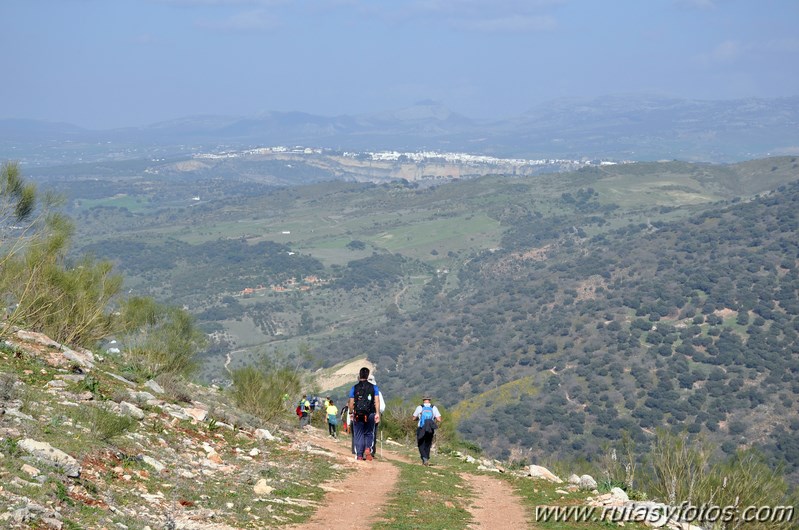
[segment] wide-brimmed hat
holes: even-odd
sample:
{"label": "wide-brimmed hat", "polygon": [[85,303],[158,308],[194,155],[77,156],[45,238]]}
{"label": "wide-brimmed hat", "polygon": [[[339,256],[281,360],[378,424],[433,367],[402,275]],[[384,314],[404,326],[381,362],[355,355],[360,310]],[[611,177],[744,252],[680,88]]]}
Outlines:
{"label": "wide-brimmed hat", "polygon": [[432,401],[432,399],[429,395],[425,395],[422,399],[424,400],[422,401],[428,400]]}
{"label": "wide-brimmed hat", "polygon": [[369,383],[376,384],[376,380],[373,374],[370,374],[367,380]]}

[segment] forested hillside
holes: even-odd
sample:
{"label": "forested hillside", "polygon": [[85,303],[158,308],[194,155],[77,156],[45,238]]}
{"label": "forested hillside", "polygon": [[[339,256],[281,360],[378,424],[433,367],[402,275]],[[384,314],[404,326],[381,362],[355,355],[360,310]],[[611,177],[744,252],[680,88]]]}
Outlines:
{"label": "forested hillside", "polygon": [[739,202],[674,223],[644,223],[588,238],[580,227],[558,228],[534,216],[518,215],[504,239],[504,250],[478,256],[460,271],[460,290],[435,293],[441,282],[429,283],[427,303],[413,315],[398,314],[378,332],[335,344],[334,350],[365,352],[378,363],[388,395],[433,392],[439,401],[460,412],[462,433],[505,455],[514,447],[529,449],[533,455],[595,456],[604,443],[616,441],[627,431],[642,447],[655,427],[662,424],[715,438],[725,453],[753,444],[764,448],[794,471],[799,463],[799,424],[796,397],[799,392],[799,233],[799,184],[794,183],[748,202]]}
{"label": "forested hillside", "polygon": [[134,189],[120,181],[103,188],[102,196],[69,196],[71,208],[79,221],[81,249],[115,261],[131,290],[189,309],[213,340],[203,355],[201,379],[225,384],[230,369],[255,364],[261,356],[301,358],[308,369],[367,355],[375,364],[388,396],[406,398],[429,390],[461,419],[462,434],[483,444],[493,454],[558,455],[589,459],[627,432],[643,450],[654,427],[663,424],[710,437],[728,454],[741,445],[756,444],[793,469],[799,464],[796,373],[797,280],[796,183],[799,164],[792,156],[720,166],[679,162],[621,164],[532,177],[492,176],[424,188],[405,180],[380,185],[336,182],[282,188],[264,187],[245,195],[235,179],[216,189],[212,180],[194,183],[217,194],[191,202],[184,183],[143,175]]}

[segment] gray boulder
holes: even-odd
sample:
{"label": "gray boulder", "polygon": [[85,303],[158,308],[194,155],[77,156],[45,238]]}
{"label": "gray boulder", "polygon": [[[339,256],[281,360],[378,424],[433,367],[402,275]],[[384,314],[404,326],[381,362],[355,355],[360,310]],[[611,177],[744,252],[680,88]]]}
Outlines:
{"label": "gray boulder", "polygon": [[563,481],[548,469],[542,466],[536,465],[529,465],[529,475],[533,478],[542,479],[550,481],[556,483],[562,483]]}
{"label": "gray boulder", "polygon": [[262,440],[272,441],[276,439],[275,438],[268,429],[260,428],[255,430],[254,434],[257,440]]}
{"label": "gray boulder", "polygon": [[580,477],[579,488],[585,490],[593,490],[597,488],[597,483],[594,478],[589,475],[583,475]]}
{"label": "gray boulder", "polygon": [[80,476],[81,467],[75,458],[60,450],[53,447],[48,443],[44,442],[40,442],[32,439],[25,439],[19,442],[18,447],[38,460],[63,470],[68,477],[76,478]]}
{"label": "gray boulder", "polygon": [[121,401],[119,404],[120,412],[125,415],[132,417],[138,420],[143,420],[145,417],[145,413],[141,409],[134,405],[125,401]]}
{"label": "gray boulder", "polygon": [[164,392],[163,388],[155,381],[151,379],[144,383],[144,386],[151,390],[157,394],[163,394]]}

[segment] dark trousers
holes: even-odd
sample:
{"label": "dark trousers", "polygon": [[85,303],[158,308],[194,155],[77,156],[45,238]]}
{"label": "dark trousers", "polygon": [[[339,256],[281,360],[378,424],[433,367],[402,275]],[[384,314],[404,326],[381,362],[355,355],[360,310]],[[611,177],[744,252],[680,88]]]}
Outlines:
{"label": "dark trousers", "polygon": [[420,455],[424,462],[430,459],[430,452],[433,442],[435,433],[431,431],[422,435],[421,437],[417,436],[417,443]]}
{"label": "dark trousers", "polygon": [[375,423],[373,433],[373,439],[371,448],[371,452],[374,456],[376,453],[376,446],[378,438],[378,435],[380,423],[378,422],[379,423]]}
{"label": "dark trousers", "polygon": [[337,433],[337,425],[332,423],[328,422],[329,432],[329,434],[335,437]]}
{"label": "dark trousers", "polygon": [[362,457],[366,448],[370,448],[370,451],[373,443],[374,431],[374,414],[370,414],[366,422],[360,421],[354,421],[353,424],[354,429],[353,430],[355,450],[357,456]]}

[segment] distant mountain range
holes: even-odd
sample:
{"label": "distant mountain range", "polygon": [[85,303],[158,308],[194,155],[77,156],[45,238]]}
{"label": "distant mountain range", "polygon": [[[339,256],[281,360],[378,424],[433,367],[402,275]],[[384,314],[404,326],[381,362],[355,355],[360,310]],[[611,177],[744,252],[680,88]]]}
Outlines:
{"label": "distant mountain range", "polygon": [[677,159],[690,161],[731,162],[773,155],[799,153],[799,96],[772,99],[690,100],[647,95],[617,95],[586,99],[560,99],[538,106],[514,118],[478,121],[452,112],[436,102],[424,101],[396,111],[364,115],[330,117],[297,112],[269,112],[249,117],[217,116],[212,115],[192,116],[142,127],[107,130],[88,130],[73,125],[29,120],[0,120],[0,158],[40,157],[42,145],[50,148],[48,163],[70,162],[66,153],[53,158],[53,150],[69,143],[69,153],[81,160],[174,154],[212,147],[236,147],[260,145],[299,145],[346,150],[421,150],[460,151],[506,157],[611,158],[637,160]]}

